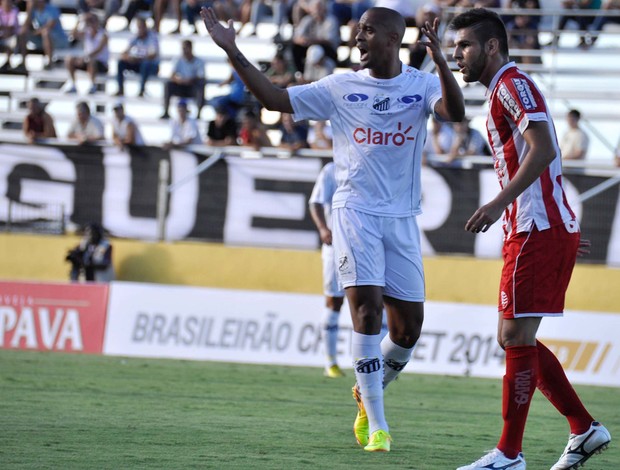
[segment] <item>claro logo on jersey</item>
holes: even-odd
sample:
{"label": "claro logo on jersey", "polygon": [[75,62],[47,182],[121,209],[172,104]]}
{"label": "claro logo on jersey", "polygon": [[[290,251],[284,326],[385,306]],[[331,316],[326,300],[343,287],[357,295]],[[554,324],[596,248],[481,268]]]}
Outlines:
{"label": "claro logo on jersey", "polygon": [[519,78],[513,78],[512,81],[518,93],[519,100],[520,100],[525,110],[530,110],[535,109],[537,105],[532,93],[529,85],[526,80]]}
{"label": "claro logo on jersey", "polygon": [[498,92],[498,96],[501,103],[504,107],[513,117],[516,122],[519,119],[522,113],[521,107],[518,104],[504,83],[502,83],[499,88]]}
{"label": "claro logo on jersey", "polygon": [[353,132],[353,137],[356,143],[361,144],[388,146],[396,146],[398,147],[404,145],[408,140],[412,141],[416,139],[412,136],[408,135],[412,128],[411,124],[403,129],[403,124],[399,122],[397,126],[396,132],[390,131],[384,131],[372,128],[364,128],[358,127]]}

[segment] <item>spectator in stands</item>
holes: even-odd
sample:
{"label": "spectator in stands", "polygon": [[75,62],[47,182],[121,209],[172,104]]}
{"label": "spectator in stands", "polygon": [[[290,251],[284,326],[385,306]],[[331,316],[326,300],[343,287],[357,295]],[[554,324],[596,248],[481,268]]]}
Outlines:
{"label": "spectator in stands", "polygon": [[225,109],[228,115],[235,119],[236,119],[239,111],[243,108],[248,96],[245,85],[238,74],[234,69],[231,69],[231,75],[225,80],[219,83],[219,87],[229,86],[229,93],[215,97],[211,101],[211,103],[214,108],[221,108]]}
{"label": "spectator in stands", "polygon": [[140,11],[146,11],[151,12],[153,8],[153,0],[129,0],[124,15],[127,21],[126,31],[128,30],[136,14]]}
{"label": "spectator in stands", "polygon": [[137,32],[135,36],[131,39],[127,48],[121,55],[118,61],[117,68],[117,81],[118,87],[117,96],[123,96],[125,92],[124,87],[124,75],[126,71],[138,72],[140,75],[140,90],[138,96],[144,96],[146,84],[150,76],[155,76],[159,73],[160,53],[158,34],[151,30],[149,30],[145,19],[140,17],[136,19]]}
{"label": "spectator in stands", "polygon": [[81,15],[88,13],[96,14],[95,10],[102,10],[104,13],[102,19],[102,25],[104,29],[107,28],[107,23],[110,17],[117,14],[121,8],[122,2],[121,0],[78,0],[77,5],[78,5],[77,10],[78,14]]}
{"label": "spectator in stands", "polygon": [[300,82],[307,83],[316,81],[334,72],[336,66],[336,62],[325,54],[324,49],[318,45],[313,45],[308,48],[305,60],[305,68],[303,74],[303,78]]}
{"label": "spectator in stands", "polygon": [[164,113],[160,118],[165,119],[169,118],[168,112],[171,96],[179,96],[185,98],[194,98],[197,109],[197,118],[200,118],[200,114],[204,104],[204,91],[206,82],[205,71],[205,62],[193,54],[193,46],[191,40],[184,40],[182,43],[182,57],[178,59],[174,65],[171,78],[166,82],[164,92]]}
{"label": "spectator in stands", "polygon": [[514,9],[516,14],[510,20],[506,22],[506,26],[509,42],[509,48],[515,53],[511,53],[511,57],[515,62],[525,64],[541,64],[542,60],[540,56],[528,55],[518,56],[518,50],[521,49],[536,51],[542,49],[538,37],[537,16],[523,15],[518,14],[518,9]]}
{"label": "spectator in stands", "polygon": [[309,129],[308,121],[294,121],[292,115],[287,113],[281,113],[279,128],[281,135],[279,147],[295,152],[300,149],[304,149],[309,147],[307,140]]}
{"label": "spectator in stands", "polygon": [[271,60],[269,67],[265,72],[265,74],[273,84],[281,88],[285,88],[294,83],[295,83],[295,69],[286,58],[284,54],[278,51]]}
{"label": "spectator in stands", "polygon": [[[556,33],[555,33],[552,42],[546,45],[550,45],[557,46],[559,41],[559,32],[565,29],[566,25],[571,21],[576,23],[580,31],[585,31],[581,36],[579,47],[586,47],[590,44],[587,44],[588,36],[585,32],[588,28],[589,25],[593,23],[595,16],[576,16],[568,14],[561,17]],[[599,10],[602,4],[602,0],[563,0],[562,3],[563,8],[567,10]]]}
{"label": "spectator in stands", "polygon": [[467,156],[481,156],[483,155],[490,156],[491,153],[486,140],[480,132],[470,126],[470,121],[467,117],[460,122],[455,122],[452,124],[453,134],[451,145],[448,154],[448,162],[456,161],[459,158]]}
{"label": "spectator in stands", "polygon": [[113,108],[114,115],[113,120],[113,128],[112,139],[115,144],[121,148],[128,146],[143,146],[145,143],[138,126],[134,119],[125,114],[124,107],[122,102],[116,102]]}
{"label": "spectator in stands", "polygon": [[181,0],[154,0],[153,16],[154,22],[154,30],[159,33],[160,29],[160,24],[169,7],[171,6],[176,16],[178,22],[177,24],[177,28],[170,33],[175,34],[179,34],[180,30],[182,17],[181,6]]}
{"label": "spectator in stands", "polygon": [[333,139],[331,128],[329,121],[314,121],[309,128],[307,141],[311,149],[320,150],[331,150],[333,146],[332,138]]}
{"label": "spectator in stands", "polygon": [[[417,28],[417,35],[414,41],[409,46],[409,65],[418,69],[421,68],[427,56],[427,48],[418,41],[426,41],[427,38],[421,33],[421,28]],[[438,5],[431,3],[426,3],[417,8],[416,15],[416,23],[419,25],[423,25],[427,22],[431,25],[441,14],[441,9]]]}
{"label": "spectator in stands", "polygon": [[586,156],[589,144],[589,137],[579,124],[581,117],[579,110],[571,109],[567,114],[567,119],[568,129],[563,135],[559,143],[563,160],[583,160]]}
{"label": "spectator in stands", "polygon": [[17,36],[19,32],[19,9],[14,5],[13,0],[2,0],[0,7],[0,53],[7,53],[6,61],[0,68],[0,72],[7,72],[11,67],[10,60],[17,41]]}
{"label": "spectator in stands", "polygon": [[70,276],[70,281],[79,281],[81,280],[99,282],[108,282],[113,281],[115,277],[112,256],[112,246],[106,236],[103,227],[97,223],[90,223],[85,227],[83,238],[77,246],[68,252],[66,260],[70,262],[72,266]]}
{"label": "spectator in stands", "polygon": [[[198,29],[196,25],[196,21],[200,19],[200,12],[201,8],[206,7],[204,8],[212,7],[214,1],[210,0],[183,0],[181,4],[181,9],[183,18],[185,18],[187,22],[193,29],[194,34],[198,34]],[[180,30],[181,22],[180,21],[178,27]]]}
{"label": "spectator in stands", "polygon": [[241,126],[237,140],[239,145],[250,147],[258,151],[261,147],[271,147],[273,146],[264,126],[256,114],[252,111],[246,111],[241,120]]}
{"label": "spectator in stands", "polygon": [[47,0],[33,0],[31,13],[23,26],[21,31],[18,36],[18,47],[23,60],[16,68],[17,71],[26,72],[26,57],[29,52],[28,46],[31,42],[35,48],[44,52],[47,62],[44,68],[48,70],[53,67],[54,54],[55,50],[69,48],[69,42],[68,37],[61,24],[60,19],[60,10],[57,6],[49,4]]}
{"label": "spectator in stands", "polygon": [[214,10],[222,21],[227,21],[231,19],[236,22],[241,22],[241,29],[249,22],[251,13],[251,0],[213,0],[213,7]]}
{"label": "spectator in stands", "polygon": [[586,44],[594,45],[597,40],[600,33],[606,24],[611,23],[620,23],[620,0],[606,0],[602,7],[604,11],[597,16],[592,23],[590,32],[586,35]]}
{"label": "spectator in stands", "polygon": [[29,99],[27,106],[28,106],[28,113],[24,119],[23,124],[23,133],[30,143],[34,143],[40,139],[51,138],[57,138],[53,117],[45,111],[45,107],[41,103],[38,98],[34,97]]}
{"label": "spectator in stands", "polygon": [[94,13],[86,13],[84,16],[84,27],[82,31],[78,31],[78,36],[83,42],[84,47],[82,56],[67,56],[65,59],[65,65],[69,73],[71,84],[68,93],[77,93],[75,74],[76,70],[86,70],[91,80],[91,86],[88,93],[93,94],[97,92],[96,79],[97,75],[102,74],[107,74],[109,56],[108,35],[104,27],[102,27],[98,18]]}
{"label": "spectator in stands", "polygon": [[434,117],[430,118],[430,127],[424,147],[423,152],[423,159],[424,163],[437,156],[447,155],[450,151],[454,138],[454,130],[451,123],[446,122],[442,122]]}
{"label": "spectator in stands", "polygon": [[334,62],[338,61],[337,50],[341,40],[338,20],[335,16],[328,14],[325,0],[311,0],[310,7],[310,14],[302,18],[299,24],[295,29],[293,35],[293,46],[292,50],[294,63],[297,70],[303,73],[305,69],[305,59],[308,48],[313,45],[319,45],[324,49],[325,55],[331,58]]}
{"label": "spectator in stands", "polygon": [[251,35],[256,35],[257,29],[259,22],[263,21],[265,17],[272,17],[273,21],[277,26],[277,32],[273,38],[274,42],[280,42],[282,37],[283,27],[287,22],[292,1],[286,0],[251,0],[250,23],[254,26]]}
{"label": "spectator in stands", "polygon": [[171,126],[171,137],[170,141],[164,144],[163,148],[167,150],[193,144],[202,144],[197,120],[193,118],[189,115],[188,105],[186,99],[180,99],[177,105],[177,110],[178,118],[172,121]]}
{"label": "spectator in stands", "polygon": [[296,29],[300,22],[302,18],[310,14],[311,6],[313,0],[294,0],[291,9],[291,17],[293,28]]}
{"label": "spectator in stands", "polygon": [[211,146],[229,146],[236,145],[236,140],[238,132],[237,123],[235,119],[230,116],[225,107],[217,107],[215,110],[215,119],[209,122],[207,132],[207,144]]}
{"label": "spectator in stands", "polygon": [[[514,10],[527,9],[538,10],[542,9],[539,0],[509,0],[507,8]],[[531,15],[531,18],[528,24],[532,28],[538,30],[540,23],[541,19],[541,15]],[[504,21],[507,25],[513,19],[513,15],[509,15],[504,17]]]}
{"label": "spectator in stands", "polygon": [[394,10],[398,12],[402,15],[405,20],[407,26],[412,27],[416,26],[416,2],[409,0],[375,0],[374,5],[376,7],[381,7],[388,8]]}
{"label": "spectator in stands", "polygon": [[83,101],[77,103],[76,108],[76,118],[71,125],[67,134],[67,138],[80,144],[87,144],[99,142],[104,140],[104,125],[97,117],[92,115],[89,107],[87,103]]}
{"label": "spectator in stands", "polygon": [[356,44],[355,37],[359,20],[364,12],[368,9],[374,6],[374,0],[331,0],[328,4],[328,11],[337,18],[340,26],[346,26],[350,32],[348,40],[346,44],[349,50],[349,55],[343,64],[348,66],[351,62],[350,57],[351,51],[355,48]]}

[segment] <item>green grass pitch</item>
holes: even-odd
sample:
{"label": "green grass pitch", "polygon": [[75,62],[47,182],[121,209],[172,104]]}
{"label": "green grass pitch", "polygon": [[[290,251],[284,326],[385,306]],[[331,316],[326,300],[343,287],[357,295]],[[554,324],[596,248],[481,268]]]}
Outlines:
{"label": "green grass pitch", "polygon": [[[350,391],[354,380],[350,369],[345,379],[326,379],[319,368],[288,367],[9,351],[0,350],[0,466],[3,470],[24,469],[84,470],[121,469],[383,469],[448,470],[471,462],[496,444],[501,428],[501,389],[499,380],[404,374],[386,390],[386,412],[394,440],[391,453],[366,453],[356,444],[351,428],[357,410]],[[565,419],[537,392],[529,417],[523,449],[530,470],[549,469],[563,450],[569,432]],[[620,389],[578,386],[578,391],[591,412],[620,440]],[[620,470],[620,447],[613,441],[608,451],[591,459],[585,468],[591,470]]]}

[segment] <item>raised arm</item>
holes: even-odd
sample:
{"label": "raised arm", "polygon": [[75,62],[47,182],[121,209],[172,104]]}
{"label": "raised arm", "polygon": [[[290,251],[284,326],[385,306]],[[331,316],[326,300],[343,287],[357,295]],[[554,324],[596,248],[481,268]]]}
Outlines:
{"label": "raised arm", "polygon": [[435,18],[432,26],[428,21],[420,30],[427,39],[418,41],[425,46],[429,55],[435,64],[440,79],[442,90],[442,97],[435,105],[435,113],[440,116],[443,120],[455,122],[459,122],[465,117],[465,108],[463,96],[460,88],[441,50],[441,43],[437,35],[437,31],[439,24],[439,19]]}
{"label": "raised arm", "polygon": [[214,42],[227,54],[231,63],[249,90],[261,103],[268,110],[278,111],[288,113],[294,113],[287,91],[273,85],[267,77],[248,61],[238,48],[235,41],[236,35],[233,25],[233,21],[229,19],[227,27],[221,24],[212,8],[202,8],[200,13],[206,27]]}

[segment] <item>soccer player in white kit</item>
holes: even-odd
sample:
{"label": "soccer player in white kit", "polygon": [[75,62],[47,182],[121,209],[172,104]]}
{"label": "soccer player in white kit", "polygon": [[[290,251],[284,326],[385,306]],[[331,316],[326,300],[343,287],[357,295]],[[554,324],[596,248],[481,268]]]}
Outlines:
{"label": "soccer player in white kit", "polygon": [[[431,113],[443,121],[461,121],[464,116],[464,104],[461,91],[441,51],[437,30],[438,22],[423,25],[422,30],[427,38],[423,43],[436,66],[439,77],[401,64],[399,56],[406,23],[399,13],[386,8],[370,8],[360,19],[355,40],[360,53],[361,71],[332,75],[310,84],[281,89],[274,86],[237,48],[232,21],[225,28],[218,20],[212,9],[202,9],[201,15],[214,42],[224,50],[247,87],[267,109],[294,114],[295,119],[330,120],[333,131],[334,158],[338,186],[332,202],[334,247],[338,261],[339,278],[350,306],[353,326],[352,352],[357,383],[353,390],[359,409],[354,425],[355,437],[366,451],[390,451],[391,439],[383,405],[383,388],[399,374],[409,360],[423,323],[424,277],[416,216],[420,213],[421,185],[420,179],[422,152],[426,136],[427,119]],[[384,304],[387,312],[389,333],[381,342],[382,312]]]}
{"label": "soccer player in white kit", "polygon": [[[335,166],[333,162],[329,162],[321,170],[313,188],[309,201],[309,208],[311,216],[317,228],[322,244],[321,250],[322,264],[323,291],[326,302],[322,324],[323,328],[323,337],[326,356],[325,375],[331,378],[337,378],[345,376],[337,362],[337,349],[340,311],[343,304],[345,294],[338,281],[337,274],[337,261],[334,253],[332,228],[332,200],[337,188],[335,176]],[[384,309],[381,336],[387,335],[387,323]]]}
{"label": "soccer player in white kit", "polygon": [[567,201],[562,185],[562,166],[555,128],[544,97],[532,79],[509,60],[508,41],[504,24],[497,13],[479,7],[463,13],[452,20],[449,28],[456,31],[454,56],[465,82],[480,82],[488,88],[489,110],[487,129],[501,190],[493,200],[479,208],[466,223],[465,229],[474,233],[485,232],[503,213],[505,234],[503,252],[504,266],[500,283],[498,341],[506,353],[506,371],[503,381],[503,431],[496,448],[475,462],[457,470],[509,469],[526,470],[526,463],[522,452],[522,440],[529,408],[534,391],[538,388],[568,421],[570,428],[569,441],[563,453],[550,470],[566,470],[578,468],[594,454],[605,449],[611,440],[609,432],[589,414],[568,380],[560,363],[551,351],[535,337],[542,318],[562,316],[566,291],[580,245],[579,224]]}
{"label": "soccer player in white kit", "polygon": [[323,340],[326,354],[325,375],[331,378],[337,378],[345,376],[337,363],[337,347],[340,311],[344,301],[344,292],[338,282],[336,268],[336,262],[332,245],[333,239],[331,227],[332,200],[336,190],[335,167],[334,162],[329,162],[322,169],[318,176],[309,200],[309,208],[311,216],[318,230],[322,245],[321,250],[323,274],[323,291],[325,298],[325,310],[322,323],[323,327]]}

